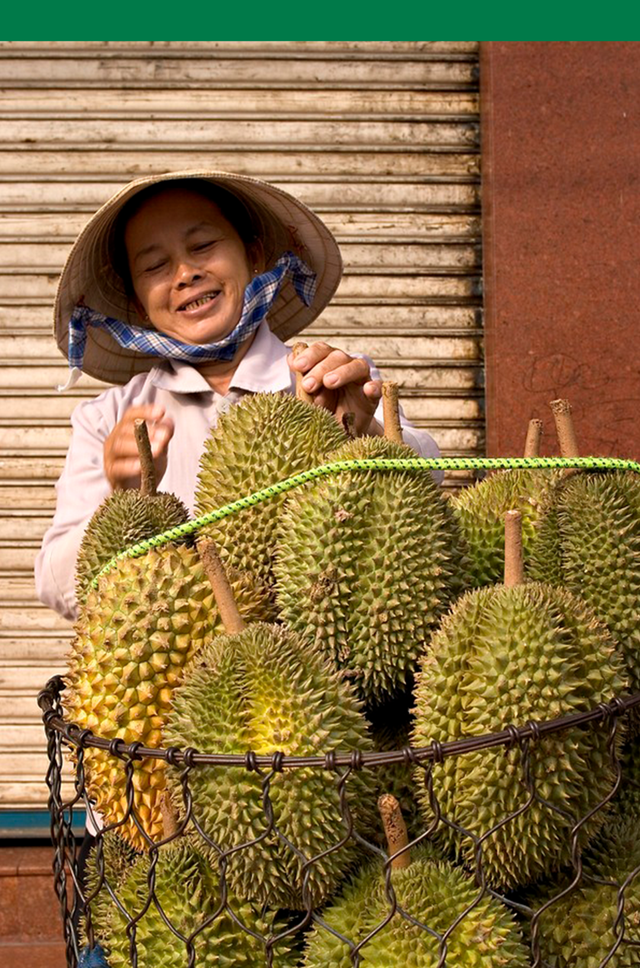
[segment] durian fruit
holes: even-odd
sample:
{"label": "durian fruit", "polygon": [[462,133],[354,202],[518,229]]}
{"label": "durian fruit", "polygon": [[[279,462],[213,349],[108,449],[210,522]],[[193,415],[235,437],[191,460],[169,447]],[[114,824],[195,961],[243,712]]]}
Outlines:
{"label": "durian fruit", "polygon": [[[378,705],[410,686],[413,673],[434,627],[462,588],[463,556],[460,536],[447,501],[429,472],[402,470],[342,471],[304,486],[289,495],[279,521],[279,537],[274,571],[277,578],[277,599],[282,618],[351,679],[367,705]],[[415,452],[405,444],[379,437],[364,437],[350,441],[329,456],[332,461],[377,458],[415,458]]]}
{"label": "durian fruit", "polygon": [[[537,468],[521,468],[496,472],[471,487],[462,489],[451,497],[451,506],[468,547],[469,557],[469,580],[472,588],[501,582],[504,565],[504,515],[508,510],[517,509],[522,515],[523,549],[526,565],[531,547],[536,538],[537,526],[547,491],[558,476],[558,471]],[[530,420],[523,456],[538,457],[542,423],[538,420]]]}
{"label": "durian fruit", "polygon": [[[434,636],[417,678],[413,747],[427,747],[433,740],[444,743],[501,731],[507,726],[549,720],[590,709],[628,688],[622,662],[610,634],[588,605],[567,591],[539,583],[522,583],[519,512],[509,512],[504,584],[468,592],[455,605]],[[608,748],[608,730],[592,724],[546,735],[530,745],[530,774],[537,796],[522,813],[512,816],[528,803],[530,793],[525,780],[523,752],[518,746],[490,748],[448,757],[433,767],[433,787],[443,817],[465,830],[464,834],[444,824],[438,828],[442,842],[470,867],[476,863],[474,837],[486,837],[482,843],[482,867],[491,886],[506,889],[531,882],[570,861],[572,826],[613,790],[614,778]],[[418,793],[427,823],[433,821],[433,811],[424,784],[424,771],[418,770]],[[581,843],[596,832],[603,819],[601,810],[581,827]]]}
{"label": "durian fruit", "polygon": [[86,943],[104,942],[107,924],[113,916],[115,906],[110,891],[116,891],[125,878],[129,869],[139,855],[123,837],[115,830],[108,830],[99,834],[100,842],[93,845],[89,853],[86,868],[84,894],[89,915],[85,914],[82,918],[82,934]]}
{"label": "durian fruit", "polygon": [[[130,920],[139,916],[134,929],[138,968],[184,968],[189,962],[187,940],[193,944],[196,965],[223,968],[241,965],[251,968],[266,968],[268,963],[264,939],[278,933],[278,924],[272,913],[262,912],[245,901],[227,895],[223,907],[218,870],[212,868],[206,856],[184,836],[174,835],[175,839],[159,847],[156,862],[148,855],[139,856],[115,891],[118,903],[113,902],[112,911],[99,932],[111,968],[131,968]],[[294,968],[296,961],[286,942],[273,947],[274,964],[287,968]]]}
{"label": "durian fruit", "polygon": [[[547,496],[531,557],[531,576],[563,585],[592,605],[609,628],[625,658],[634,692],[640,688],[640,623],[636,620],[640,603],[640,475],[630,471],[571,471],[556,481]],[[565,400],[552,401],[563,457],[579,456],[569,405]]]}
{"label": "durian fruit", "polygon": [[[439,856],[431,845],[408,849],[406,832],[396,800],[388,794],[380,798],[380,808],[385,818],[391,861],[391,885],[399,907],[386,924],[391,908],[385,885],[384,866],[379,860],[368,864],[347,885],[338,899],[319,914],[323,923],[352,943],[347,943],[319,924],[310,933],[302,968],[352,968],[350,952],[380,926],[380,930],[359,949],[361,968],[468,968],[524,968],[529,965],[528,954],[514,917],[506,906],[486,893],[478,900],[480,892],[472,878]],[[402,915],[400,909],[429,929],[413,924]]]}
{"label": "durian fruit", "polygon": [[107,562],[118,553],[143,540],[182,524],[188,520],[189,513],[182,501],[171,493],[157,493],[155,469],[145,420],[135,420],[134,428],[141,464],[141,489],[118,490],[109,495],[96,511],[87,526],[79,550],[76,565],[77,598],[80,603],[85,600],[91,582]]}
{"label": "durian fruit", "polygon": [[[114,569],[100,578],[97,589],[91,590],[77,620],[65,681],[63,700],[65,719],[107,740],[120,739],[126,744],[138,742],[151,749],[162,745],[163,729],[176,685],[180,682],[185,664],[222,629],[211,587],[196,549],[182,545],[167,544],[136,559],[121,559]],[[128,811],[124,761],[98,749],[88,748],[84,751],[85,788],[106,823],[119,823]],[[133,807],[145,834],[156,839],[163,831],[159,806],[165,786],[165,764],[162,760],[147,758],[133,761]],[[240,607],[249,620],[263,620],[270,616],[270,607],[245,576],[236,576],[234,583]],[[136,849],[144,849],[149,845],[131,817],[120,829]]]}
{"label": "durian fruit", "polygon": [[[554,884],[547,884],[533,892],[529,899],[533,911],[539,911],[547,902],[550,906],[540,913],[538,933],[540,950],[544,963],[555,968],[598,968],[605,963],[616,968],[636,968],[639,962],[640,926],[640,794],[637,788],[626,787],[613,803],[600,832],[583,854],[583,873],[579,884],[563,897],[558,896],[571,885],[573,878],[568,874]],[[619,922],[619,892],[624,884],[623,922]],[[624,924],[624,940],[615,947]]]}
{"label": "durian fruit", "polygon": [[[220,417],[207,442],[201,459],[196,490],[196,507],[199,516],[324,462],[327,453],[346,441],[346,434],[329,411],[285,393],[259,393],[246,397]],[[202,532],[215,540],[225,564],[250,574],[270,588],[273,584],[272,567],[276,524],[285,495],[279,495],[206,527]]]}
{"label": "durian fruit", "polygon": [[[165,734],[170,745],[193,747],[207,753],[272,755],[278,752],[299,756],[372,749],[366,721],[350,685],[296,635],[283,627],[258,623],[246,627],[234,610],[233,598],[224,587],[224,572],[210,544],[210,578],[230,634],[219,636],[195,657],[175,695]],[[263,800],[263,773],[252,772],[244,766],[200,767],[189,774],[189,786],[193,801],[193,815],[202,829],[223,851],[256,841],[228,856],[227,879],[235,893],[258,903],[298,910],[325,900],[357,857],[357,846],[352,839],[340,846],[347,833],[340,802],[339,775],[331,769],[287,768],[270,776],[268,791],[275,827],[269,831]],[[351,815],[356,826],[362,822],[368,805],[364,781],[357,770],[345,783]],[[310,867],[306,892],[303,888],[305,874],[299,852],[309,861],[328,849],[333,850]],[[171,770],[172,782],[179,796],[180,772]]]}

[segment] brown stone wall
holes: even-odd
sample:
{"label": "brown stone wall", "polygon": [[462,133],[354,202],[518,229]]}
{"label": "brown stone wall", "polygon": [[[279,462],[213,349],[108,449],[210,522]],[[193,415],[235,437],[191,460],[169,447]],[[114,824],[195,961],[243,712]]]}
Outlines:
{"label": "brown stone wall", "polygon": [[640,458],[640,229],[640,42],[486,42],[481,45],[481,77],[488,455],[520,454],[529,418],[541,417],[545,425],[544,453],[557,452],[547,401],[562,395],[572,402],[581,453]]}

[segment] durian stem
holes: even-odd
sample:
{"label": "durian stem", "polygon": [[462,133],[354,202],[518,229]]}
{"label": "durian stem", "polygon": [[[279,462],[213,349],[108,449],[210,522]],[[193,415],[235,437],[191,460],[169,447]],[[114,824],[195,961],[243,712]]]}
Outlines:
{"label": "durian stem", "polygon": [[[382,794],[378,800],[378,807],[381,817],[387,841],[388,853],[390,857],[407,846],[409,840],[406,825],[397,799],[392,794]],[[409,867],[411,863],[410,851],[406,850],[391,861],[391,870],[405,869]]]}
{"label": "durian stem", "polygon": [[506,512],[505,519],[505,548],[504,581],[505,587],[514,587],[523,583],[524,577],[524,570],[522,536],[522,516],[520,511],[512,510]]}
{"label": "durian stem", "polygon": [[[306,391],[302,385],[303,380],[305,375],[299,372],[296,372],[296,398],[308,403],[313,403],[313,396]],[[304,342],[298,342],[293,346],[292,351],[293,357],[295,358],[308,348],[308,344]]]}
{"label": "durian stem", "polygon": [[397,383],[390,381],[384,381],[382,385],[384,435],[386,439],[397,442],[403,443],[403,436],[399,416],[398,387]]}
{"label": "durian stem", "polygon": [[168,793],[165,793],[160,803],[160,808],[163,826],[163,838],[167,839],[174,836],[177,832],[179,826],[177,812],[172,802]]}
{"label": "durian stem", "polygon": [[157,480],[155,467],[146,422],[142,419],[134,419],[134,433],[140,461],[141,471],[141,476],[140,493],[145,496],[154,496],[157,492]]}
{"label": "durian stem", "polygon": [[565,458],[579,457],[580,453],[571,414],[571,407],[568,401],[564,399],[559,399],[550,402],[550,407],[554,417],[561,456]]}
{"label": "durian stem", "polygon": [[529,422],[525,444],[524,453],[524,458],[538,457],[540,452],[540,441],[542,434],[542,429],[543,425],[541,420],[532,418]]}
{"label": "durian stem", "polygon": [[204,536],[197,543],[198,551],[204,568],[213,590],[221,620],[227,632],[231,634],[240,632],[246,628],[246,624],[238,609],[231,586],[213,540]]}

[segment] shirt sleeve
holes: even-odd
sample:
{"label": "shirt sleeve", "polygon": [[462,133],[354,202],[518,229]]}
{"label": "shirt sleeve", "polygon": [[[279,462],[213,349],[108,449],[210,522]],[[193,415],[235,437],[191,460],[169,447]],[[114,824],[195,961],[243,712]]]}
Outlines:
{"label": "shirt sleeve", "polygon": [[80,404],[72,414],[72,436],[63,471],[56,486],[57,506],[52,524],[46,533],[35,563],[35,577],[36,591],[40,601],[69,620],[74,620],[77,613],[75,589],[75,571],[77,555],[86,526],[95,510],[111,491],[104,474],[103,459],[103,444],[109,432],[109,424],[105,414],[105,397]]}

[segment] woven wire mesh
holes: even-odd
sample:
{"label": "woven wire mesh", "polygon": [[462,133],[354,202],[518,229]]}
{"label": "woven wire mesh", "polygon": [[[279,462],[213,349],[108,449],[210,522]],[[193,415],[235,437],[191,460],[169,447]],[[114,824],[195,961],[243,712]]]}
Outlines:
{"label": "woven wire mesh", "polygon": [[[271,756],[207,754],[193,749],[153,749],[102,739],[63,720],[60,698],[65,684],[56,676],[39,695],[48,742],[51,827],[54,846],[54,881],[62,912],[69,968],[77,966],[85,943],[92,949],[96,938],[93,921],[97,897],[106,898],[120,919],[128,940],[128,957],[132,968],[140,964],[138,939],[149,911],[154,910],[176,940],[176,952],[166,964],[188,966],[217,964],[213,931],[216,919],[224,919],[257,941],[253,964],[271,966],[302,964],[305,940],[314,929],[343,942],[346,964],[367,965],[367,946],[399,919],[430,938],[430,956],[414,963],[449,968],[463,964],[452,952],[465,926],[485,899],[496,899],[518,920],[532,968],[554,968],[558,965],[583,965],[582,961],[544,960],[545,932],[553,932],[559,905],[588,885],[608,885],[615,894],[615,910],[607,927],[612,940],[599,961],[584,960],[591,967],[640,964],[640,933],[633,930],[640,920],[640,906],[629,902],[629,889],[640,874],[640,865],[615,881],[583,867],[583,828],[613,800],[623,779],[618,740],[634,708],[640,704],[640,694],[600,704],[597,708],[550,721],[509,726],[500,732],[417,749],[405,748],[387,752],[328,752],[323,756],[290,757],[278,752]],[[446,828],[472,847],[474,862],[467,875],[474,888],[468,902],[451,914],[449,923],[426,923],[399,902],[391,869],[399,853],[389,856],[373,826],[364,830],[354,822],[354,780],[358,775],[367,777],[372,787],[388,768],[405,771],[408,784],[422,783],[431,808],[429,821],[412,830],[408,851],[431,841]],[[500,829],[508,827],[536,804],[563,816],[570,845],[571,864],[545,901],[533,905],[518,892],[500,892],[488,882],[484,869],[485,847]],[[459,825],[440,804],[433,776],[444,759],[497,748],[505,753],[516,751],[522,798],[513,812],[480,834]],[[545,736],[577,728],[604,731],[614,781],[608,794],[584,816],[573,816],[542,796],[531,768],[531,755]],[[378,858],[385,908],[376,924],[350,936],[338,930],[321,906],[315,907],[310,875],[326,856],[355,847],[361,862]],[[232,898],[228,874],[236,854],[257,849],[273,836],[299,860],[302,908],[262,918],[260,929],[244,920]],[[190,790],[193,772],[220,768],[241,770],[258,777],[265,829],[255,838],[233,846],[217,842],[203,824]],[[321,771],[339,795],[341,821],[330,844],[314,856],[306,856],[278,825],[271,793],[281,774],[304,768]],[[91,817],[94,809],[86,791],[84,756],[89,748],[106,750],[125,775],[127,808],[124,820],[104,826],[96,836],[94,885],[88,889],[78,869],[78,848],[72,830],[75,813],[84,808]],[[164,846],[184,842],[186,837],[204,851],[217,887],[216,901],[188,932],[181,930],[161,904],[158,863]],[[135,806],[134,763],[149,758],[167,763],[177,777],[183,805],[178,825],[161,841],[149,838]],[[105,835],[122,826],[131,819],[149,846],[145,890],[134,910],[126,908],[104,862]],[[64,747],[74,752],[74,793],[65,800],[62,793]],[[469,965],[503,965],[503,960],[479,960],[485,940],[480,930],[469,944],[478,946],[478,960],[469,959]]]}

